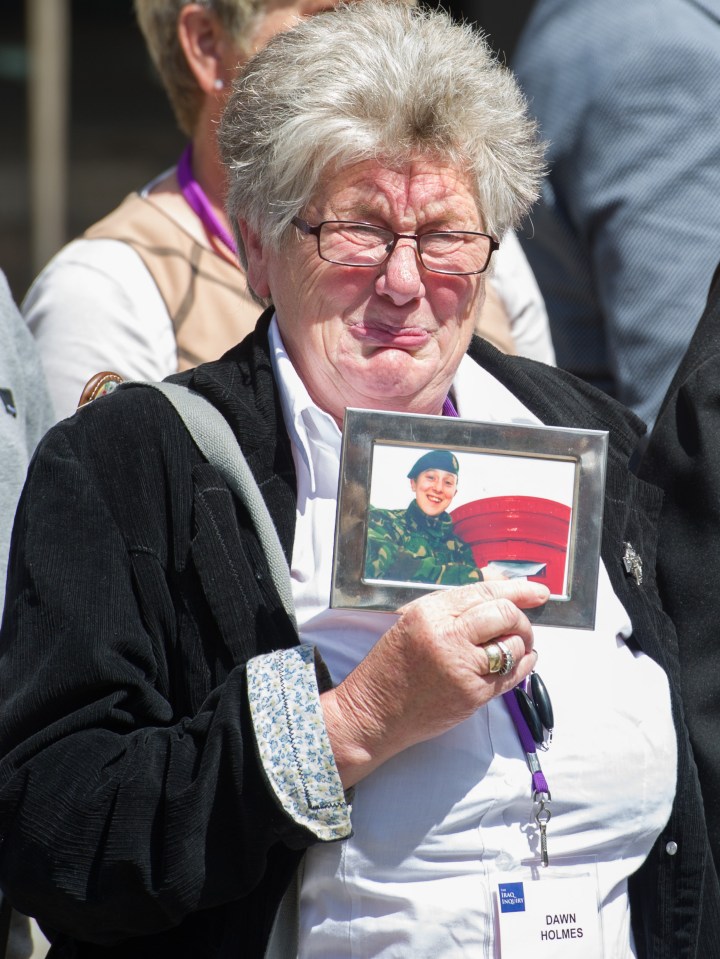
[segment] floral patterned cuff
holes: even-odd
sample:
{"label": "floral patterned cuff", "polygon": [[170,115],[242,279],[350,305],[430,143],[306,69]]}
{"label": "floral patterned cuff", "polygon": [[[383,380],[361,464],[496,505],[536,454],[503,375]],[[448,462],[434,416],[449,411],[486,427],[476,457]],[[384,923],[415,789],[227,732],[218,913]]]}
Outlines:
{"label": "floral patterned cuff", "polygon": [[247,665],[248,694],[256,741],[265,774],[281,806],[294,821],[308,829],[322,842],[346,838],[351,834],[350,810],[345,797],[325,726],[320,702],[314,649],[306,644],[252,658]]}

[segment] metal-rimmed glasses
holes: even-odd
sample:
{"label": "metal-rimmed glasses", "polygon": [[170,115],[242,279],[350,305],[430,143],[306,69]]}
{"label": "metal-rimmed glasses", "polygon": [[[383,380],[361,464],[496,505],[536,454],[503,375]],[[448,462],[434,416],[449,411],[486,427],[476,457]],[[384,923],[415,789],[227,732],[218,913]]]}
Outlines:
{"label": "metal-rimmed glasses", "polygon": [[403,234],[360,221],[325,220],[314,226],[296,215],[291,221],[303,234],[316,236],[319,256],[326,261],[337,265],[375,268],[386,262],[392,254],[399,239],[414,240],[421,265],[428,271],[449,275],[467,275],[483,273],[487,269],[493,252],[499,248],[499,240],[485,233],[466,231],[430,231],[419,234]]}

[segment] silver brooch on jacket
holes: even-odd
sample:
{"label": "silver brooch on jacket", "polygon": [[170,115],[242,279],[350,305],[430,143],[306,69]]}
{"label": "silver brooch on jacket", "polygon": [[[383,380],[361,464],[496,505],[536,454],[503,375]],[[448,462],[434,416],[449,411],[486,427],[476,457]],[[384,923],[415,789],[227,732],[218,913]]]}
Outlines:
{"label": "silver brooch on jacket", "polygon": [[624,546],[623,563],[626,573],[632,575],[638,586],[642,584],[643,577],[642,560],[640,556],[630,542],[625,542]]}

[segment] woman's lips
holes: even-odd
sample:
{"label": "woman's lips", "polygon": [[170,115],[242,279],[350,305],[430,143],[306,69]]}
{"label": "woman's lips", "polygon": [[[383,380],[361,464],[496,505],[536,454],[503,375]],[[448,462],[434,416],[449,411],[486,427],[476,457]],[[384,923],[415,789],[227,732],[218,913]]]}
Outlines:
{"label": "woman's lips", "polygon": [[351,327],[353,335],[365,343],[374,343],[380,346],[407,349],[419,348],[427,343],[430,338],[430,334],[427,330],[420,327],[403,327],[397,328],[386,326],[366,324],[356,324]]}

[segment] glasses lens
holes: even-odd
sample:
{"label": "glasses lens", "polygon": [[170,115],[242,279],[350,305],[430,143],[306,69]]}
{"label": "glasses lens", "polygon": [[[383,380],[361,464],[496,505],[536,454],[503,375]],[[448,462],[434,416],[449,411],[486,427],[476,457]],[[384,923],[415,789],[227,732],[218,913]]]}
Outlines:
{"label": "glasses lens", "polygon": [[338,221],[330,221],[322,224],[320,235],[320,255],[327,260],[339,264],[353,266],[366,266],[380,264],[384,259],[393,241],[393,234],[387,230],[363,224]]}
{"label": "glasses lens", "polygon": [[467,232],[440,232],[424,234],[418,240],[420,256],[425,267],[432,271],[453,274],[468,274],[482,272],[487,266],[491,250],[491,239],[483,234]]}

